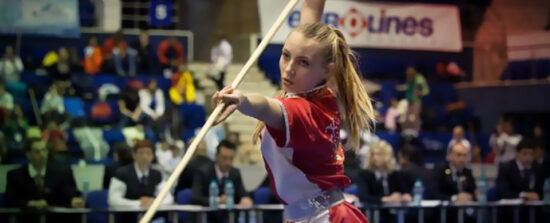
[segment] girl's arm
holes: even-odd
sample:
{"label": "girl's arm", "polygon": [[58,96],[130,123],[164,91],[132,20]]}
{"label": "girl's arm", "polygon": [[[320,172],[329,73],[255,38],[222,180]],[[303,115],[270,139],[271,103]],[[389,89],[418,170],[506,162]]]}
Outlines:
{"label": "girl's arm", "polygon": [[279,102],[275,99],[258,94],[251,93],[249,94],[244,94],[230,87],[227,87],[216,93],[213,97],[213,101],[216,105],[220,100],[226,104],[226,107],[218,119],[215,124],[222,122],[224,120],[237,109],[244,114],[256,118],[272,128],[277,129],[283,129],[284,123],[283,112]]}
{"label": "girl's arm", "polygon": [[311,23],[315,23],[320,21],[323,14],[325,2],[327,0],[305,0],[302,6],[301,13],[300,21],[300,25]]}

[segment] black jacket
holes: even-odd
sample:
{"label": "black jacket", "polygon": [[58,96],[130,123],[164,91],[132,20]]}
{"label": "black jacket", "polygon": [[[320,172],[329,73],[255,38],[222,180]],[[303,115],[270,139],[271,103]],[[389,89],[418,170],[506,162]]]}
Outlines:
{"label": "black jacket", "polygon": [[452,195],[458,195],[459,191],[458,185],[460,180],[462,183],[462,192],[471,193],[474,199],[476,198],[475,190],[476,192],[476,184],[471,169],[465,168],[455,177],[453,177],[453,173],[448,163],[443,165],[436,168],[434,172],[434,176],[433,180],[434,186],[434,198],[440,200],[451,200]]}
{"label": "black jacket", "polygon": [[499,168],[496,184],[498,195],[500,199],[508,199],[519,198],[519,194],[523,191],[532,192],[537,192],[542,199],[542,192],[544,181],[544,174],[541,167],[534,162],[532,165],[532,175],[534,182],[534,184],[532,188],[529,187],[529,183],[525,183],[521,180],[522,178],[520,171],[515,159],[514,160],[501,164]]}
{"label": "black jacket", "polygon": [[147,178],[147,185],[143,185],[138,178],[135,168],[134,162],[133,163],[117,169],[114,177],[121,181],[125,183],[127,188],[126,191],[125,198],[134,200],[139,199],[143,196],[155,197],[155,190],[158,184],[162,183],[162,178],[161,173],[157,170],[149,168],[149,172]]}
{"label": "black jacket", "polygon": [[7,175],[6,196],[5,206],[17,208],[25,208],[28,201],[44,199],[48,202],[49,206],[70,207],[72,198],[80,196],[81,194],[77,189],[73,173],[70,167],[66,166],[58,166],[47,164],[46,171],[44,178],[44,193],[40,193],[36,187],[35,180],[31,178],[28,169],[28,165],[9,171]]}
{"label": "black jacket", "polygon": [[384,188],[382,182],[377,180],[374,172],[367,170],[362,170],[358,175],[356,184],[358,188],[359,198],[362,202],[369,204],[381,204],[381,198],[384,196],[390,195],[395,192],[406,193],[410,193],[404,177],[402,173],[398,171],[394,171],[387,176],[388,189],[388,193],[384,193]]}
{"label": "black jacket", "polygon": [[[191,203],[206,206],[208,206],[209,202],[209,186],[212,180],[218,181],[219,195],[222,195],[224,186],[217,179],[214,162],[213,164],[200,169],[195,175],[193,180],[192,193]],[[235,203],[239,203],[241,198],[245,196],[248,196],[243,184],[240,172],[237,168],[232,168],[229,172],[228,178],[233,182],[234,188],[234,199]]]}

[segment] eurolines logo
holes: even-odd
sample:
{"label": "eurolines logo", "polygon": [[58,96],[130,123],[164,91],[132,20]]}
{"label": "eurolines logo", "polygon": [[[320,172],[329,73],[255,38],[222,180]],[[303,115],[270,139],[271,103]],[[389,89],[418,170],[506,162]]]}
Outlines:
{"label": "eurolines logo", "polygon": [[[429,37],[434,33],[433,20],[427,17],[417,18],[409,15],[407,16],[386,14],[386,9],[382,8],[379,13],[380,14],[366,16],[354,7],[352,7],[345,14],[340,14],[333,12],[328,12],[324,14],[322,19],[325,23],[341,29],[348,34],[352,39],[364,32],[368,34],[385,35],[399,35],[412,36],[419,35],[423,37]],[[299,11],[295,11],[288,17],[288,25],[293,28],[299,25],[300,13]]]}

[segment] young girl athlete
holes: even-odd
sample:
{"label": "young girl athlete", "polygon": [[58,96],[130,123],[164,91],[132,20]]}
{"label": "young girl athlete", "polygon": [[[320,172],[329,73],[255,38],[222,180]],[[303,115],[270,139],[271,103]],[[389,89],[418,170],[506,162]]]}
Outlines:
{"label": "young girl athlete", "polygon": [[241,112],[262,121],[259,128],[261,135],[261,149],[273,190],[284,206],[284,217],[287,222],[367,222],[365,216],[355,207],[344,201],[342,189],[351,183],[344,173],[343,168],[344,154],[343,147],[340,142],[339,133],[342,119],[350,136],[351,148],[357,148],[359,132],[369,128],[374,119],[373,109],[356,67],[356,61],[341,32],[318,22],[322,14],[325,0],[306,0],[302,7],[302,17],[299,25],[286,39],[279,63],[282,76],[282,92],[279,97],[271,98],[257,94],[243,93],[229,86],[214,94],[213,103],[224,102],[227,106],[216,123],[221,122],[237,109]]}

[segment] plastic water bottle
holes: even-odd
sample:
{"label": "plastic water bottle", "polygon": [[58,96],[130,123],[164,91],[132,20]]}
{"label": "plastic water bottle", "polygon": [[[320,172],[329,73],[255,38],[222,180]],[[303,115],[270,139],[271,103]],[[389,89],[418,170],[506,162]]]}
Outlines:
{"label": "plastic water bottle", "polygon": [[226,206],[227,210],[232,210],[234,207],[234,186],[231,180],[227,180],[225,184],[225,186],[224,191],[227,198],[226,199]]}
{"label": "plastic water bottle", "polygon": [[543,189],[543,193],[544,195],[543,194],[544,203],[546,204],[550,204],[550,178],[547,178],[545,181]]}
{"label": "plastic water bottle", "polygon": [[416,205],[420,205],[423,198],[424,187],[421,180],[419,179],[417,179],[414,185],[413,192],[413,204]]}
{"label": "plastic water bottle", "polygon": [[210,208],[217,209],[218,207],[218,199],[219,189],[216,180],[212,180],[209,186],[209,206]]}
{"label": "plastic water bottle", "polygon": [[487,190],[487,182],[482,178],[478,183],[477,199],[480,204],[486,204],[487,200],[486,194]]}

